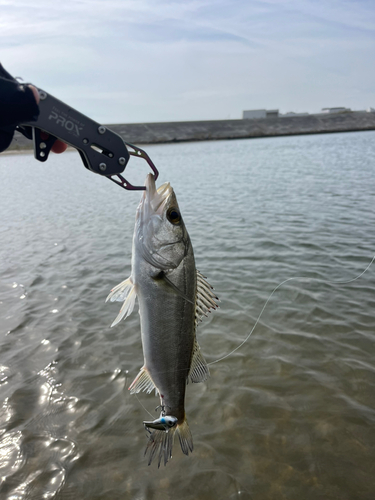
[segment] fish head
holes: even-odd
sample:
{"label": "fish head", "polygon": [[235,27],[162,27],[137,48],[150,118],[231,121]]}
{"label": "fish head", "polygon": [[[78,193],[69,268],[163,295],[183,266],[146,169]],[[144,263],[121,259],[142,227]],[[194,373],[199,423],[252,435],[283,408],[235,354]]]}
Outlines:
{"label": "fish head", "polygon": [[171,270],[177,268],[187,253],[190,244],[190,240],[182,218],[175,194],[169,183],[165,183],[156,190],[155,180],[153,174],[148,174],[145,183],[146,190],[144,191],[139,205],[137,210],[136,219],[135,242],[136,246],[140,251],[143,257],[150,265],[159,270],[164,271]]}

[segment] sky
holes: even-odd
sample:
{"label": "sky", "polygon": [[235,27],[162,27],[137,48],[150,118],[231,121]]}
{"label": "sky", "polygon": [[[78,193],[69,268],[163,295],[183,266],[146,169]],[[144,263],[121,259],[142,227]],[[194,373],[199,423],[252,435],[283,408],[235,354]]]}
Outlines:
{"label": "sky", "polygon": [[242,119],[242,111],[252,109],[278,109],[282,112],[318,112],[325,107],[345,106],[357,110],[375,106],[375,0],[122,0],[0,0],[0,61],[10,73],[36,85],[100,123],[124,123],[232,119]]}

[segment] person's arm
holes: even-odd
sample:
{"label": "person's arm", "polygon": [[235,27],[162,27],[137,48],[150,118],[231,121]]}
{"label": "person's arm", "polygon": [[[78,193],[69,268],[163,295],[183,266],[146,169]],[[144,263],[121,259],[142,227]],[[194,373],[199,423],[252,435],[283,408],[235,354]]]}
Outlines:
{"label": "person's arm", "polygon": [[23,122],[27,122],[36,120],[39,114],[39,108],[33,91],[29,86],[21,84],[6,71],[0,63],[0,153],[8,148],[12,140],[16,126]]}
{"label": "person's arm", "polygon": [[4,151],[11,143],[16,127],[25,137],[33,140],[34,154],[35,159],[42,162],[48,161],[50,151],[60,153],[66,150],[68,143],[79,152],[84,166],[93,172],[106,177],[126,190],[144,190],[145,186],[136,186],[127,181],[122,175],[131,156],[145,159],[157,180],[158,171],[146,152],[127,142],[119,135],[76,110],[62,101],[31,84],[21,85],[0,65],[0,152]]}
{"label": "person's arm", "polygon": [[6,71],[0,63],[0,127],[9,126],[16,126],[24,121],[31,121],[36,120],[39,115],[39,108],[33,91],[29,86],[21,84]]}

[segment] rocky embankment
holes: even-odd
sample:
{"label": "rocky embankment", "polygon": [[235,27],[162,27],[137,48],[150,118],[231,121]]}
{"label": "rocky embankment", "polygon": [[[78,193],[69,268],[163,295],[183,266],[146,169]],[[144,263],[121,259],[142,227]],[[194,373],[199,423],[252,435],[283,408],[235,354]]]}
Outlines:
{"label": "rocky embankment", "polygon": [[[137,144],[144,144],[212,140],[219,140],[264,137],[311,134],[375,130],[375,112],[348,112],[348,113],[326,114],[319,114],[303,116],[254,119],[173,122],[151,123],[119,124],[106,125],[121,136],[127,142]],[[33,144],[17,132],[11,146],[13,150],[31,149]]]}

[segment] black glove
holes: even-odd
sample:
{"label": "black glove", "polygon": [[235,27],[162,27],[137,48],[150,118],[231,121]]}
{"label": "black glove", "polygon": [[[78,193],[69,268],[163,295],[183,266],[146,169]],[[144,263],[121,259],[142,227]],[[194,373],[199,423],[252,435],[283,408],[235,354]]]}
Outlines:
{"label": "black glove", "polygon": [[21,84],[6,71],[0,63],[0,153],[8,148],[12,140],[16,127],[22,123],[37,120],[39,113],[39,108],[35,100],[34,94],[30,87]]}

